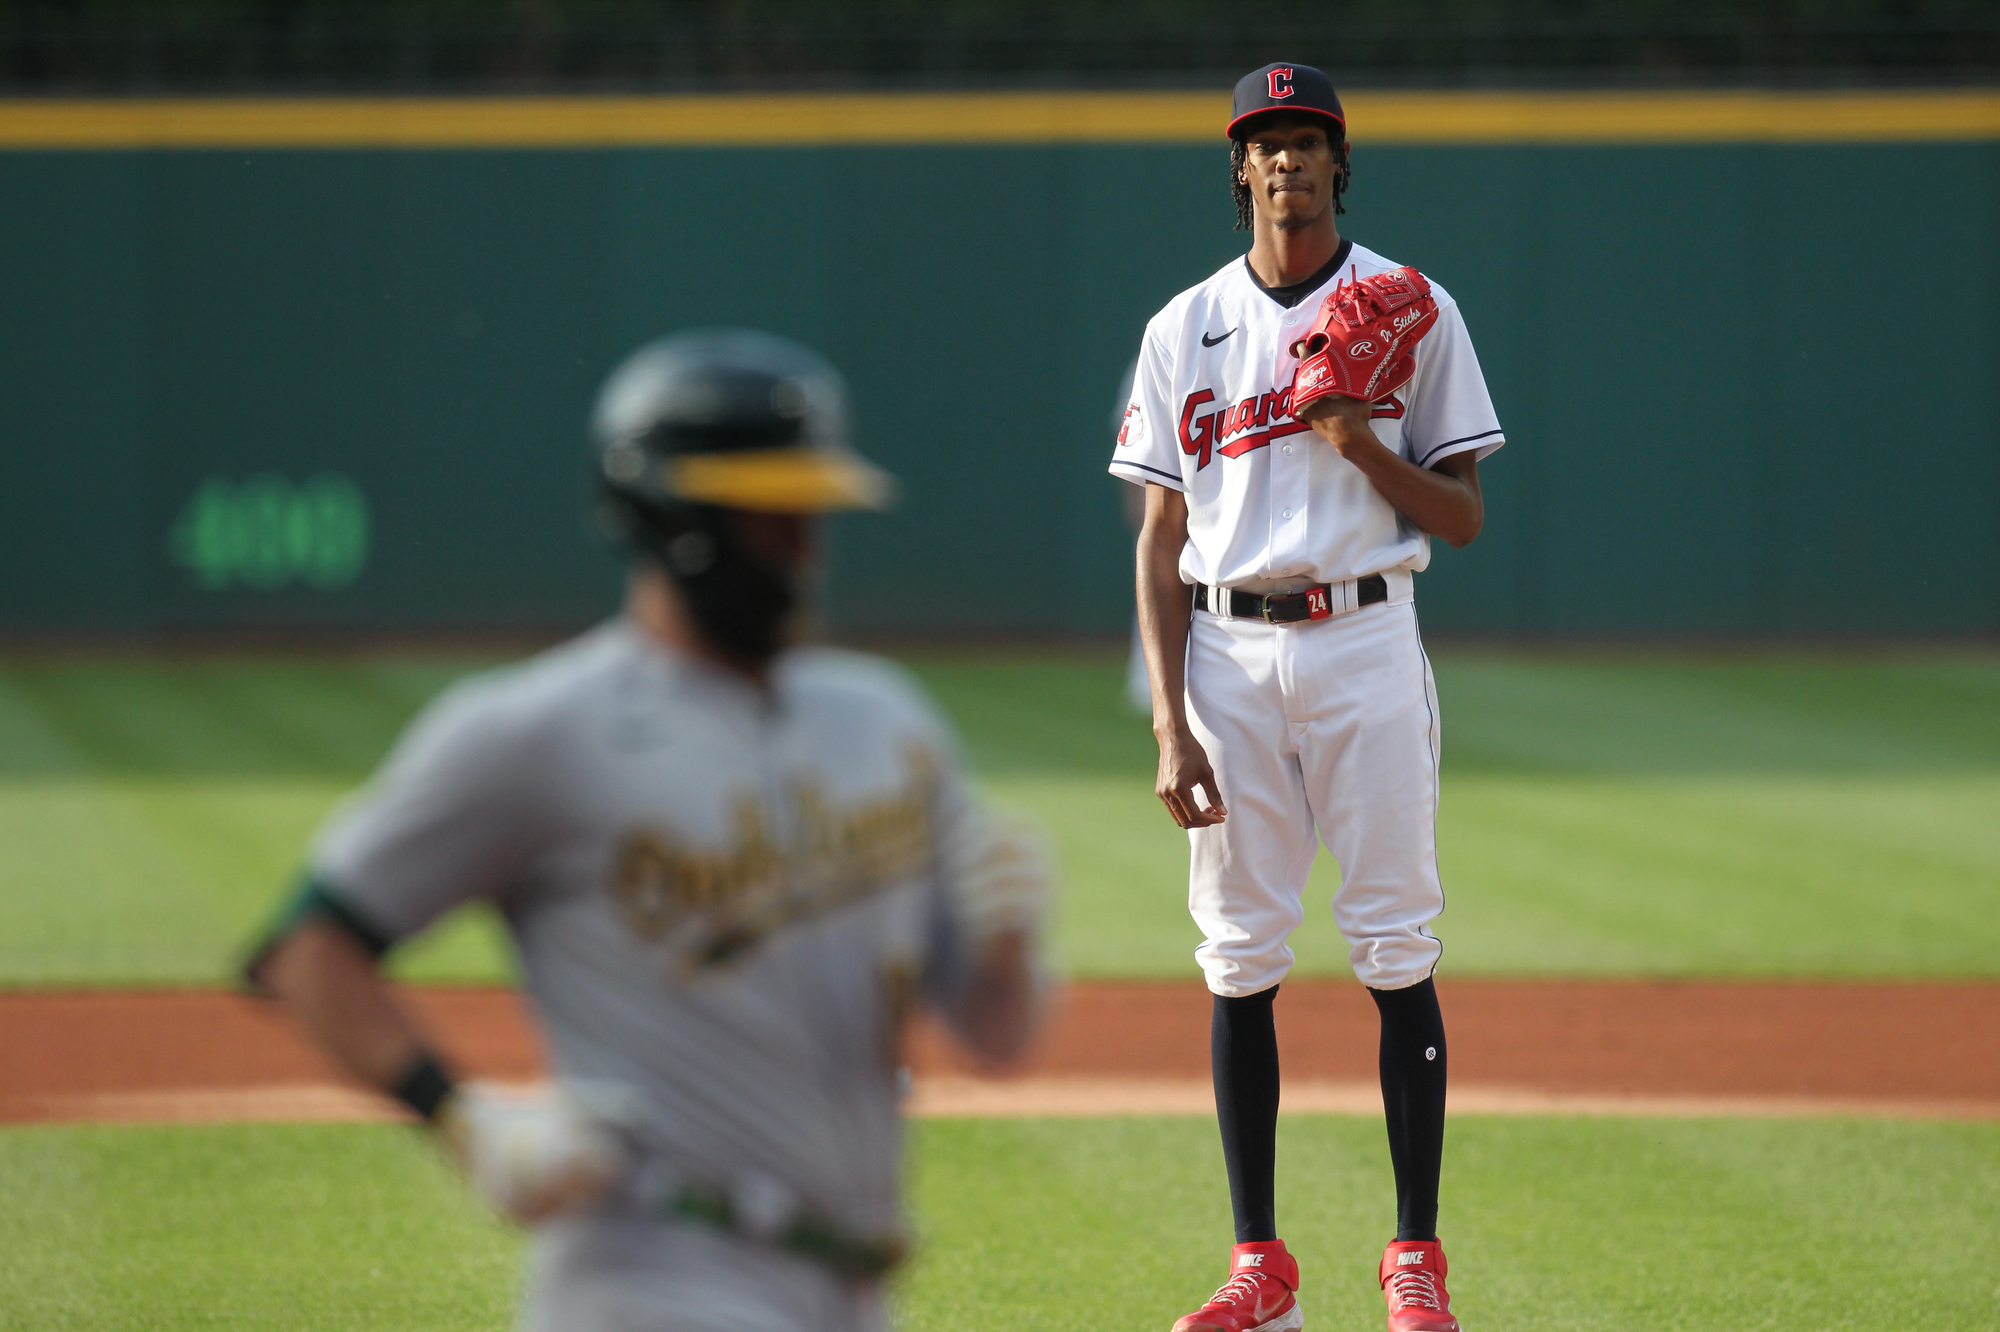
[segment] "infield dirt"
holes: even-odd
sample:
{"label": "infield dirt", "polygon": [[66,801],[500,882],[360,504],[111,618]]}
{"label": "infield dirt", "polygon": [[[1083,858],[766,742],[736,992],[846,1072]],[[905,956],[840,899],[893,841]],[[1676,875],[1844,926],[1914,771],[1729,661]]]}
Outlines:
{"label": "infield dirt", "polygon": [[[1463,1113],[1834,1114],[2000,1118],[2000,984],[1866,983],[1441,982],[1451,1042],[1453,1108]],[[223,991],[106,991],[0,994],[0,1122],[314,1120],[396,1117],[385,1102],[341,1078],[270,1004]],[[981,1077],[932,1025],[914,1029],[906,1051],[919,1115],[1207,1113],[1208,994],[1197,984],[1092,982],[1070,986],[1036,1056],[1002,1078]],[[1354,983],[1299,980],[1285,984],[1277,1006],[1288,1110],[1376,1114],[1374,1008]],[[521,1000],[506,989],[425,987],[405,991],[435,1039],[465,1073],[507,1081],[531,1081],[543,1071],[539,1043]]]}

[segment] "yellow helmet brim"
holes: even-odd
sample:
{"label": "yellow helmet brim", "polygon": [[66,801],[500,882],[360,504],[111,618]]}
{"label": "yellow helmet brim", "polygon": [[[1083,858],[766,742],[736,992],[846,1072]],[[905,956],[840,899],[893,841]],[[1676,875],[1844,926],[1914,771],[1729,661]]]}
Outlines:
{"label": "yellow helmet brim", "polygon": [[893,504],[897,493],[896,480],[888,473],[847,450],[796,448],[680,455],[664,462],[666,490],[677,497],[692,502],[755,511],[783,513],[815,513],[848,510],[883,510]]}

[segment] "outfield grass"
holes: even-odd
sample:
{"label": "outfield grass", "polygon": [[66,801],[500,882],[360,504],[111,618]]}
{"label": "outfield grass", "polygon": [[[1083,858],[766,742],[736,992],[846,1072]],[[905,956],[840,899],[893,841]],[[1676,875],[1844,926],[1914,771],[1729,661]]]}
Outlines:
{"label": "outfield grass", "polygon": [[384,1332],[470,1332],[507,1326],[521,1253],[517,1235],[480,1211],[416,1132],[377,1126],[198,1127],[194,1128],[41,1128],[0,1131],[0,1329],[10,1332],[176,1332],[180,1329],[378,1329]]}
{"label": "outfield grass", "polygon": [[[2000,1125],[1690,1120],[1457,1119],[1449,1129],[1440,1229],[1451,1262],[1454,1309],[1473,1332],[1661,1332],[1991,1329],[2000,1307]],[[905,1332],[1013,1328],[1158,1331],[1192,1307],[1226,1276],[1229,1214],[1213,1125],[1200,1120],[952,1121],[923,1127],[917,1194],[931,1246],[905,1292]],[[1383,1312],[1374,1267],[1393,1230],[1393,1189],[1377,1122],[1302,1116],[1280,1122],[1279,1229],[1301,1262],[1308,1328],[1380,1328]]]}
{"label": "outfield grass", "polygon": [[[0,893],[0,983],[22,985],[81,983],[211,983],[229,976],[240,953],[296,873],[307,838],[340,798],[365,778],[407,719],[449,681],[489,660],[447,658],[415,661],[96,661],[23,663],[0,669]],[[398,963],[406,972],[443,979],[484,979],[506,974],[505,952],[490,918],[469,915],[412,946]]]}
{"label": "outfield grass", "polygon": [[[1552,657],[1460,652],[1437,661],[1445,718],[1446,784],[1439,839],[1451,905],[1438,925],[1452,974],[2000,976],[2000,661],[1989,657]],[[9,984],[201,982],[218,979],[292,873],[312,827],[368,770],[411,711],[473,660],[22,661],[0,666],[0,980]],[[1107,657],[1046,656],[914,663],[962,727],[970,756],[997,799],[1038,816],[1058,842],[1067,879],[1057,943],[1078,975],[1190,976],[1196,935],[1184,912],[1185,844],[1150,795],[1153,754],[1148,728],[1121,703],[1122,663]],[[414,946],[398,962],[405,974],[440,979],[494,978],[506,969],[490,923],[474,918]],[[1312,894],[1319,908],[1294,940],[1304,972],[1343,972],[1346,952],[1324,907],[1337,879],[1323,857]]]}
{"label": "outfield grass", "polygon": [[[2000,1287],[2000,1125],[1825,1121],[1463,1119],[1450,1129],[1443,1219],[1458,1311],[1475,1332],[1711,1332],[1716,1329],[1972,1332],[1994,1326]],[[412,1131],[379,1126],[44,1129],[0,1131],[0,1329],[111,1332],[280,1327],[297,1332],[493,1329],[505,1327],[520,1256],[517,1237],[482,1216]],[[1203,1120],[939,1121],[916,1127],[914,1199],[924,1247],[899,1296],[908,1332],[1032,1328],[1056,1332],[1158,1332],[1221,1281],[1228,1220],[1213,1126]],[[1390,1184],[1376,1122],[1302,1116],[1282,1123],[1280,1217],[1303,1268],[1311,1327],[1380,1327],[1372,1267],[1387,1236]]]}

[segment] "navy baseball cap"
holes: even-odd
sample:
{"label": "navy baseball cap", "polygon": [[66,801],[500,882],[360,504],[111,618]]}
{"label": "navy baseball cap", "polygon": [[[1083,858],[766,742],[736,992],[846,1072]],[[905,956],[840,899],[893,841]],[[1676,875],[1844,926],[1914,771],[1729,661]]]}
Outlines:
{"label": "navy baseball cap", "polygon": [[1345,132],[1344,112],[1331,80],[1323,71],[1307,65],[1279,62],[1264,67],[1245,76],[1235,85],[1231,119],[1225,132],[1230,139],[1242,138],[1248,131],[1248,122],[1263,114],[1279,111],[1320,114],[1329,118]]}

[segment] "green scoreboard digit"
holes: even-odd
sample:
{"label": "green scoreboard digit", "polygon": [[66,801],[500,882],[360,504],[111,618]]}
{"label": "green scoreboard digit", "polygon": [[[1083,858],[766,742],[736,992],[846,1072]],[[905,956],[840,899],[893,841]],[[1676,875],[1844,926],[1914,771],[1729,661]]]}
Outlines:
{"label": "green scoreboard digit", "polygon": [[170,529],[167,548],[175,564],[187,571],[195,587],[216,591],[238,588],[270,592],[299,585],[334,592],[351,585],[367,566],[371,541],[370,509],[365,494],[349,477],[326,471],[297,482],[268,471],[236,480],[216,474],[203,480],[179,512]]}

